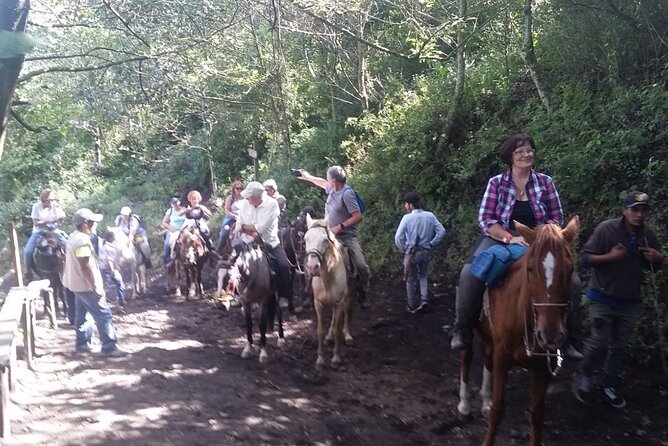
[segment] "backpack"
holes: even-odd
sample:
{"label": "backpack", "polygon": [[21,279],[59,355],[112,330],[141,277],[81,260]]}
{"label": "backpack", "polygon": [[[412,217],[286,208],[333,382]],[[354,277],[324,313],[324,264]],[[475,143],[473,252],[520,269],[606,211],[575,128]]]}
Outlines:
{"label": "backpack", "polygon": [[344,191],[347,189],[352,189],[355,194],[359,209],[360,209],[361,214],[364,214],[366,209],[365,203],[363,199],[356,190],[355,190],[350,186],[346,185],[343,189]]}
{"label": "backpack", "polygon": [[141,216],[134,214],[132,214],[132,217],[136,219],[139,224],[140,228],[144,229],[145,231],[146,227],[145,221]]}
{"label": "backpack", "polygon": [[528,248],[522,245],[516,244],[510,245],[495,245],[482,252],[478,253],[474,258],[470,267],[471,274],[491,287],[501,285],[505,274],[512,264],[517,260],[526,252]]}

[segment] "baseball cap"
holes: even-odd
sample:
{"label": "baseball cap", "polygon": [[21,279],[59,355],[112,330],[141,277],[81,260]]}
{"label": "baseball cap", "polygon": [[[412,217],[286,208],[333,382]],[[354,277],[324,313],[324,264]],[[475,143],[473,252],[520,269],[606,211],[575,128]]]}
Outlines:
{"label": "baseball cap", "polygon": [[649,206],[650,199],[649,195],[643,192],[639,191],[633,191],[626,195],[623,201],[623,207],[628,208],[633,207],[637,205],[645,205]]}
{"label": "baseball cap", "polygon": [[273,179],[267,179],[263,184],[263,185],[265,188],[270,187],[274,189],[276,191],[278,191],[278,189],[276,181]]}
{"label": "baseball cap", "polygon": [[99,222],[103,219],[103,215],[94,213],[88,208],[81,208],[75,212],[73,217],[73,221],[76,226],[83,224],[89,221]]}
{"label": "baseball cap", "polygon": [[256,181],[251,181],[241,193],[243,198],[248,198],[252,196],[261,196],[265,191],[264,186],[260,183]]}
{"label": "baseball cap", "polygon": [[174,204],[180,201],[181,200],[177,197],[172,197],[170,201],[171,204]]}
{"label": "baseball cap", "polygon": [[131,213],[131,208],[127,206],[123,206],[120,211],[120,215],[129,216]]}

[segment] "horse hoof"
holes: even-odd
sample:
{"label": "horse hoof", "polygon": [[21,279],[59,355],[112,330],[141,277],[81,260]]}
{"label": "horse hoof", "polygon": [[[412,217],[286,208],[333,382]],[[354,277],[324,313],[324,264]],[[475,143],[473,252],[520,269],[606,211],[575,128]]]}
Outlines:
{"label": "horse hoof", "polygon": [[268,355],[264,349],[260,352],[259,358],[259,362],[261,363],[265,363],[268,362],[269,358]]}
{"label": "horse hoof", "polygon": [[457,407],[458,411],[461,415],[466,416],[470,415],[470,404],[464,402],[460,402]]}
{"label": "horse hoof", "polygon": [[344,341],[346,345],[351,346],[349,345],[353,345],[354,342],[354,338],[349,334],[348,333],[345,337],[345,341]]}
{"label": "horse hoof", "polygon": [[277,346],[279,347],[283,347],[284,346],[286,342],[284,338],[278,338],[277,342]]}
{"label": "horse hoof", "polygon": [[489,404],[483,405],[481,408],[481,415],[487,419],[491,410],[491,403]]}
{"label": "horse hoof", "polygon": [[296,314],[292,314],[288,316],[287,320],[291,322],[297,322],[298,320]]}
{"label": "horse hoof", "polygon": [[319,356],[315,364],[316,368],[317,369],[322,368],[325,364],[325,362],[323,358]]}
{"label": "horse hoof", "polygon": [[242,352],[241,357],[244,359],[250,358],[252,355],[252,351],[250,347],[245,347],[243,351]]}
{"label": "horse hoof", "polygon": [[332,342],[333,338],[331,335],[327,335],[324,340],[325,344],[330,344]]}
{"label": "horse hoof", "polygon": [[334,368],[339,368],[337,367],[341,365],[341,360],[339,356],[333,356],[332,360],[331,361],[331,367]]}

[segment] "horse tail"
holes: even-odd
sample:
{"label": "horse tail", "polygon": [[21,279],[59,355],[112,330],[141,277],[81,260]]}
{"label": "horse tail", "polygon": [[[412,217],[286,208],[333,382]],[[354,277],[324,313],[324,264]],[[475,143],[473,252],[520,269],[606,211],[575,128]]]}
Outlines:
{"label": "horse tail", "polygon": [[267,327],[268,331],[273,331],[274,327],[274,322],[276,314],[277,304],[276,293],[272,292],[269,296],[266,303],[266,307]]}

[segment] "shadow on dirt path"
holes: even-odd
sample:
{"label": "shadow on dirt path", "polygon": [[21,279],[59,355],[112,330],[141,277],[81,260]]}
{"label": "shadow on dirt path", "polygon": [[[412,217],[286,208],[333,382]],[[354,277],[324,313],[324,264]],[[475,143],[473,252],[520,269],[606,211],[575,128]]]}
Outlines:
{"label": "shadow on dirt path", "polygon": [[[73,354],[74,332],[69,324],[53,331],[40,319],[37,334],[38,357],[34,373],[27,370],[21,361],[17,389],[13,394],[12,439],[1,444],[73,445],[479,445],[484,435],[485,421],[479,414],[463,420],[457,413],[458,359],[447,347],[447,336],[440,327],[452,323],[453,292],[440,284],[435,284],[432,305],[427,313],[412,315],[404,313],[404,283],[395,279],[377,280],[372,310],[354,313],[354,345],[343,350],[343,367],[315,371],[315,327],[312,311],[301,313],[298,321],[285,323],[287,345],[279,351],[273,336],[269,340],[270,363],[262,365],[255,358],[244,360],[240,358],[244,337],[243,318],[239,310],[221,311],[208,299],[190,302],[162,295],[162,277],[153,277],[152,294],[130,302],[126,313],[114,316],[121,347],[133,353],[125,358],[108,359],[96,354]],[[577,405],[567,389],[573,365],[567,363],[548,398],[546,445],[668,445],[668,398],[659,373],[629,366],[628,408],[621,411],[596,403],[586,410]],[[497,440],[500,445],[526,444],[528,439],[526,410],[528,394],[527,373],[516,368],[511,374],[507,394],[507,412]]]}

